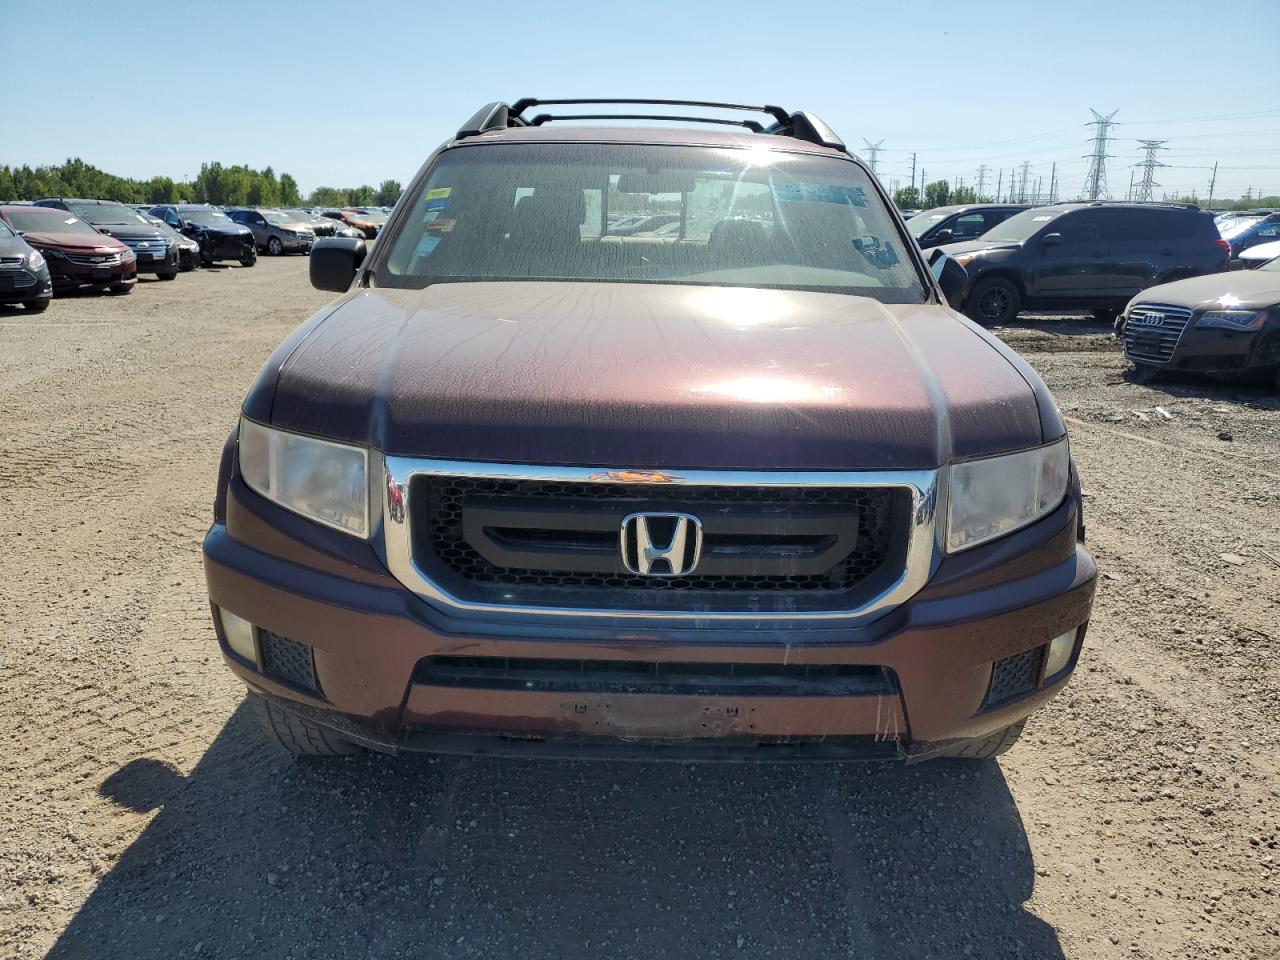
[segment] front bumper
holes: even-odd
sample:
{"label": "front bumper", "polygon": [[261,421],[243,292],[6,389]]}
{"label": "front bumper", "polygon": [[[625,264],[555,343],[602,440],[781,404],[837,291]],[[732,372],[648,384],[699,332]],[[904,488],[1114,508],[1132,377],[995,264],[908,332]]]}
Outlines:
{"label": "front bumper", "polygon": [[111,286],[130,286],[135,284],[137,279],[136,261],[132,259],[105,265],[85,265],[54,258],[47,258],[53,286],[57,290],[72,290],[84,288],[99,289]]}
{"label": "front bumper", "polygon": [[178,270],[178,247],[174,244],[168,244],[163,254],[140,251],[135,251],[136,260],[134,265],[137,273],[169,273]]}
{"label": "front bumper", "polygon": [[0,270],[0,303],[25,303],[50,298],[53,291],[51,276],[47,264],[35,269],[25,266],[20,268]]}
{"label": "front bumper", "polygon": [[[1269,316],[1262,329],[1250,331],[1198,327],[1194,316],[1183,332],[1167,362],[1152,364],[1166,370],[1214,373],[1241,373],[1272,368],[1280,365],[1280,316]],[[1151,363],[1151,360],[1132,357],[1126,348],[1126,358],[1133,362]],[[1122,321],[1119,325],[1122,338],[1124,329]]]}
{"label": "front bumper", "polygon": [[[316,527],[260,499],[237,478],[230,481],[203,549],[210,602],[256,624],[259,647],[253,663],[230,652],[217,628],[227,664],[250,686],[361,742],[385,750],[491,751],[516,745],[577,755],[661,746],[665,755],[738,750],[760,758],[760,745],[785,746],[792,758],[882,755],[916,757],[947,754],[1025,718],[1062,689],[1074,666],[1094,596],[1095,564],[1079,540],[1078,499],[1073,496],[1047,518],[1007,538],[942,561],[924,589],[892,612],[859,629],[823,624],[749,622],[726,632],[614,622],[559,627],[544,617],[480,619],[431,606],[391,577],[370,545]],[[520,662],[584,662],[726,665],[878,667],[887,685],[864,695],[824,695],[782,685],[774,692],[620,692],[616,687],[560,689],[444,684],[427,667],[441,657],[518,658]],[[993,703],[993,664],[1044,647],[1052,638],[1078,630],[1070,664],[1053,678],[1034,677],[1029,688]],[[264,668],[263,631],[306,645],[313,656],[314,688],[307,689]]]}
{"label": "front bumper", "polygon": [[205,233],[199,237],[202,258],[210,261],[252,259],[257,255],[256,242],[252,234],[230,236]]}

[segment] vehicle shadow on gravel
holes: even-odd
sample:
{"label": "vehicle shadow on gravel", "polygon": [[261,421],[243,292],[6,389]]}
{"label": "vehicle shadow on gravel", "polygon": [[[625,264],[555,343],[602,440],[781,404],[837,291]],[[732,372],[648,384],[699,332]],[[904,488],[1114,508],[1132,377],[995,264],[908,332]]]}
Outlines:
{"label": "vehicle shadow on gravel", "polygon": [[261,744],[243,705],[187,777],[158,759],[137,759],[106,776],[99,791],[122,807],[159,811],[62,933],[48,957],[383,957],[572,958],[707,957],[1062,957],[1054,930],[1024,909],[1034,883],[1034,867],[1020,818],[998,764],[941,761],[919,765],[714,765],[360,757],[319,765],[298,765]]}
{"label": "vehicle shadow on gravel", "polygon": [[1125,381],[1174,398],[1195,398],[1222,403],[1237,404],[1270,409],[1280,409],[1280,394],[1273,379],[1262,374],[1225,378],[1185,371],[1165,372],[1155,379],[1145,381],[1133,368],[1127,368],[1120,374]]}

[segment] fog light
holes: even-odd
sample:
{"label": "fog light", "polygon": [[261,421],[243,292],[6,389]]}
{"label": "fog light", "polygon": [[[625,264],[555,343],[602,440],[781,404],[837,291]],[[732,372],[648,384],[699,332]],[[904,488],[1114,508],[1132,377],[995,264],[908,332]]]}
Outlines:
{"label": "fog light", "polygon": [[1065,669],[1070,661],[1075,648],[1078,629],[1072,630],[1056,637],[1050,642],[1044,670],[1044,676],[1047,681]]}
{"label": "fog light", "polygon": [[224,636],[228,647],[239,656],[254,664],[257,660],[253,625],[248,621],[230,612],[224,608],[219,608],[219,614]]}

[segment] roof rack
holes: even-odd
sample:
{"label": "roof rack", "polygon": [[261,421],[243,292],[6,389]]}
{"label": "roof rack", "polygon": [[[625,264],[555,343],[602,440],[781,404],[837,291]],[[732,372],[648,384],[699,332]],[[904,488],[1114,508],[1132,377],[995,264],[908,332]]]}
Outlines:
{"label": "roof rack", "polygon": [[1124,205],[1135,205],[1193,210],[1197,211],[1201,209],[1197,204],[1171,201],[1113,200],[1092,200],[1090,201],[1079,201],[1091,206]]}
{"label": "roof rack", "polygon": [[[821,119],[805,111],[790,112],[776,105],[751,105],[705,101],[626,99],[609,98],[601,99],[552,99],[522,98],[511,104],[499,101],[485,105],[458,130],[456,137],[461,139],[511,127],[540,126],[553,121],[578,120],[660,120],[674,122],[691,122],[741,126],[753,132],[789,137],[840,150],[845,150],[845,144]],[[541,113],[529,118],[524,113],[534,106],[570,106],[575,105],[612,105],[708,108],[766,114],[773,122],[767,125],[755,120],[736,120],[712,117],[675,115],[643,112],[629,113],[577,113],[563,114]]]}

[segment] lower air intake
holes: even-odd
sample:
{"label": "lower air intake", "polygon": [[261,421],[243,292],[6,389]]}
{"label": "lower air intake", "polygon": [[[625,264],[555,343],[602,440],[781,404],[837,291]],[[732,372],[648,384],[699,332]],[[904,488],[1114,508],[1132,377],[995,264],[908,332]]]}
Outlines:
{"label": "lower air intake", "polygon": [[318,690],[312,650],[309,646],[288,639],[266,630],[261,630],[260,645],[264,671],[273,677],[312,691]]}

